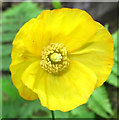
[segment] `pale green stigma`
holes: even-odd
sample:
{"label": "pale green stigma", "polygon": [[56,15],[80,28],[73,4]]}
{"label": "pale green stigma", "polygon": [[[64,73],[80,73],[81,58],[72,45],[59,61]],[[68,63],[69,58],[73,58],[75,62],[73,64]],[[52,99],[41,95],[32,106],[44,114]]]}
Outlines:
{"label": "pale green stigma", "polygon": [[54,52],[54,54],[53,52],[50,56],[51,61],[56,63],[61,61],[62,57],[63,56],[59,53]]}

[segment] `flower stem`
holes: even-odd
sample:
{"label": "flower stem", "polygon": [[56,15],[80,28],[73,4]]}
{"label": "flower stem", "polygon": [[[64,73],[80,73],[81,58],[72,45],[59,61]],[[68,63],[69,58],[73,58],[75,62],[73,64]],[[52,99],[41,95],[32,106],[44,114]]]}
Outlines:
{"label": "flower stem", "polygon": [[52,120],[55,120],[54,111],[51,111],[52,116]]}

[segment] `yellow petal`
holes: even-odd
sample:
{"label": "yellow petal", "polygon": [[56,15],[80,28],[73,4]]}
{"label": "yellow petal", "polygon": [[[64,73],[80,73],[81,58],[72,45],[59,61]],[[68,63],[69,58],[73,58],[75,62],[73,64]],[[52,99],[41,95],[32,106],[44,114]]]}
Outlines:
{"label": "yellow petal", "polygon": [[[37,19],[34,18],[29,21],[26,23],[24,25],[19,31],[16,36],[13,43],[13,46],[22,46],[22,49],[24,49],[30,53],[35,56],[40,56],[43,49],[46,46],[52,42],[56,43],[64,43],[68,51],[69,52],[70,52],[80,47],[84,44],[95,34],[96,30],[95,22],[94,21],[89,14],[82,10],[78,9],[61,8],[63,9],[53,10],[46,10],[39,15]],[[77,43],[77,44],[74,43],[78,42]]]}
{"label": "yellow petal", "polygon": [[45,106],[51,110],[55,110],[68,111],[73,109],[82,104],[86,103],[89,97],[92,93],[94,89],[97,79],[94,73],[89,69],[80,63],[75,61],[70,61],[70,65],[69,67],[64,73],[57,75],[50,74],[43,70],[42,68],[38,67],[40,65],[39,62],[36,62],[31,65],[27,68],[23,74],[22,79],[22,80],[25,85],[36,93],[38,94],[40,100],[42,105]]}
{"label": "yellow petal", "polygon": [[43,31],[45,36],[50,36],[47,38],[47,42],[49,38],[51,42],[63,43],[66,47],[68,51],[69,52],[70,52],[80,47],[88,41],[89,41],[91,37],[95,34],[96,30],[96,26],[94,21],[88,13],[82,10],[78,9],[62,8],[63,9],[51,10],[52,11],[48,10],[44,11],[39,15],[37,19],[39,20],[43,20],[44,31]]}
{"label": "yellow petal", "polygon": [[[46,94],[45,92],[47,88],[45,87],[46,83],[47,75],[50,73],[48,73],[41,68],[40,65],[40,61],[37,61],[33,63],[25,70],[23,75],[22,76],[22,80],[24,84],[25,85],[33,91],[39,96],[40,96],[41,100],[41,104],[43,102],[45,105],[47,101],[46,100]],[[27,76],[27,80],[26,78]]]}
{"label": "yellow petal", "polygon": [[[33,40],[33,35],[31,39],[27,39],[31,33],[32,29],[32,28],[34,25],[36,21],[36,19],[32,19],[24,25],[19,31],[16,36],[13,42],[13,46],[11,54],[12,61],[10,66],[16,65],[19,64],[24,63],[24,64],[30,61],[32,61],[40,59],[40,55],[38,57],[37,53],[39,53],[39,54],[41,53],[41,49],[39,47],[39,50],[37,50],[38,48],[37,46],[41,47],[40,46],[40,45],[35,46],[33,45],[38,43],[36,41],[34,42],[30,40]],[[39,52],[40,50],[40,53]]]}
{"label": "yellow petal", "polygon": [[16,88],[18,89],[20,96],[27,100],[34,100],[38,98],[37,94],[35,93],[26,86],[25,86],[21,80],[22,73],[23,73],[25,69],[29,66],[30,62],[26,63],[23,63],[15,65],[11,65],[10,68],[12,81]]}
{"label": "yellow petal", "polygon": [[96,22],[98,30],[97,31],[93,38],[83,46],[77,50],[71,53],[70,58],[73,59],[74,59],[80,62],[91,69],[96,75],[97,77],[97,81],[98,79],[96,86],[96,88],[102,85],[107,79],[111,71],[113,64],[114,59],[113,44],[113,40],[111,35],[102,25],[97,22]]}
{"label": "yellow petal", "polygon": [[31,63],[35,61],[40,60],[42,49],[44,45],[44,44],[48,43],[45,41],[41,41],[43,29],[42,31],[42,21],[43,20],[39,21],[38,20],[34,18],[32,19],[26,23],[24,25],[19,31],[16,36],[13,42],[13,47],[11,55],[12,61],[10,66],[10,70],[12,75],[12,80],[14,84],[18,90],[21,96],[25,99],[29,100],[33,100],[37,98],[37,96],[33,91],[29,89],[23,84],[21,80],[21,76],[24,71]]}
{"label": "yellow petal", "polygon": [[18,89],[20,96],[27,100],[34,100],[38,98],[37,94],[36,94],[31,90],[26,87],[22,82],[21,80],[21,76],[25,69],[33,62],[39,59],[33,56],[31,56],[31,55],[28,51],[27,52],[25,48],[24,50],[24,46],[23,41],[21,41],[17,39],[16,39],[14,43],[13,42],[13,47],[11,55],[12,61],[9,68],[10,68],[12,81],[16,88]]}
{"label": "yellow petal", "polygon": [[43,25],[42,20],[38,20],[34,18],[32,19],[23,25],[19,31],[18,32],[13,42],[13,47],[16,47],[14,46],[21,48],[21,51],[19,48],[19,52],[25,51],[24,50],[29,52],[31,55],[36,56],[40,56],[45,43],[47,43],[47,40],[42,41],[42,38],[44,38],[42,32],[43,34],[43,27],[42,27]]}

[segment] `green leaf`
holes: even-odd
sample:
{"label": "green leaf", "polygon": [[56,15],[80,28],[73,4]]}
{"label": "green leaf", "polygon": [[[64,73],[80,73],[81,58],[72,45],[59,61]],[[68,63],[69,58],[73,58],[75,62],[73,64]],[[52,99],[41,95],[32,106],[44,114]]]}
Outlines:
{"label": "green leaf", "polygon": [[[2,52],[0,54],[0,56],[3,56],[10,55],[11,54],[12,46],[11,44],[2,44],[4,45],[0,45],[0,50],[2,47]],[[1,54],[2,53],[2,55]]]}
{"label": "green leaf", "polygon": [[[21,21],[25,21],[27,19],[28,20],[34,17],[36,17],[36,15],[40,14],[43,9],[38,7],[39,6],[35,3],[29,2],[23,2],[17,5],[15,5],[7,10],[8,11],[3,12],[2,17],[4,19],[13,19],[12,21],[9,21],[13,23],[13,21],[15,18],[15,22],[17,20]],[[36,13],[38,14],[35,14]],[[4,21],[3,22],[4,24]],[[7,22],[8,24],[8,21]]]}
{"label": "green leaf", "polygon": [[112,35],[114,42],[114,49],[117,49],[117,38],[119,31],[119,29],[114,33]]}
{"label": "green leaf", "polygon": [[2,60],[0,64],[0,70],[5,70],[3,71],[9,70],[9,66],[11,62],[11,57],[10,53],[11,55],[12,45],[10,44],[2,44],[4,45],[0,45],[0,50],[2,46],[2,53],[0,53],[0,59]]}
{"label": "green leaf", "polygon": [[114,52],[114,62],[115,62],[119,63],[119,59],[117,57],[117,49],[115,49]]}
{"label": "green leaf", "polygon": [[117,78],[117,75],[116,74],[112,72],[106,82],[116,87],[119,87],[119,82]]}
{"label": "green leaf", "polygon": [[[14,32],[18,31],[19,28],[20,30],[21,25],[16,23],[17,24],[14,23],[12,24],[3,24],[2,27],[2,31],[6,32],[9,31]],[[12,29],[11,30],[11,28],[12,28]]]}
{"label": "green leaf", "polygon": [[[4,100],[2,104],[3,105],[2,110],[2,117],[5,118],[14,118],[18,116],[18,110],[17,110],[18,108],[19,110],[19,106],[17,102],[15,102],[11,104],[11,102],[9,101],[5,102]],[[17,103],[17,109],[16,109],[16,106],[15,106]]]}
{"label": "green leaf", "polygon": [[[111,107],[111,103],[109,101],[108,94],[105,87],[104,86],[104,85],[100,87],[94,91],[91,98],[88,103],[88,107],[93,111],[97,113],[99,115],[106,118],[107,117],[109,117],[113,115],[113,112]],[[94,105],[93,103],[94,101]]]}
{"label": "green leaf", "polygon": [[76,118],[95,118],[95,113],[89,110],[86,106],[87,105],[82,105],[78,107],[71,111],[72,115]]}
{"label": "green leaf", "polygon": [[103,108],[103,109],[111,115],[113,114],[111,106],[111,103],[109,101],[108,94],[104,85],[100,87],[94,91],[92,95],[96,102],[98,102]]}
{"label": "green leaf", "polygon": [[3,76],[2,79],[2,90],[3,94],[8,95],[6,96],[10,97],[11,100],[15,100],[15,99],[19,98],[19,95],[17,90],[13,84],[12,84],[10,75],[6,76]]}
{"label": "green leaf", "polygon": [[119,61],[118,57],[119,57],[117,54],[118,52],[117,53],[118,49],[117,47],[118,41],[117,43],[117,38],[119,31],[119,29],[114,33],[112,35],[114,42],[114,64],[112,68],[112,71],[109,77],[106,82],[110,84],[116,86],[114,87],[119,87],[119,82],[117,78],[119,76],[119,72],[117,72],[117,69]]}
{"label": "green leaf", "polygon": [[[16,33],[16,31],[14,32],[10,32],[10,31],[6,33],[5,32],[1,32],[3,33],[2,36],[2,42],[12,42],[15,37]],[[11,27],[11,29],[12,29],[12,28]],[[0,35],[0,37],[1,37],[1,36]]]}
{"label": "green leaf", "polygon": [[2,59],[2,70],[7,71],[8,70],[9,72],[9,66],[11,62],[11,56],[9,55],[5,55],[7,56],[4,56],[1,58],[0,59]]}
{"label": "green leaf", "polygon": [[2,57],[0,57],[0,69],[2,72]]}
{"label": "green leaf", "polygon": [[39,100],[32,101],[28,101],[21,99],[22,100],[15,99],[17,100],[13,102],[15,103],[8,101],[7,102],[3,101],[4,108],[3,106],[3,117],[6,118],[47,118],[51,117],[51,111],[44,107],[40,105],[40,104]]}
{"label": "green leaf", "polygon": [[90,98],[88,101],[88,108],[100,116],[104,118],[109,118],[108,114],[107,114],[103,108],[91,97]]}
{"label": "green leaf", "polygon": [[117,63],[115,61],[114,64],[112,68],[112,72],[116,74],[117,75],[119,75],[119,73],[117,71]]}
{"label": "green leaf", "polygon": [[64,112],[58,111],[54,111],[55,117],[56,118],[69,118],[70,114],[70,112]]}
{"label": "green leaf", "polygon": [[2,41],[5,42],[13,41],[14,38],[17,32],[23,25],[25,23],[31,19],[38,16],[42,11],[43,9],[38,8],[37,4],[35,3],[28,2],[25,2],[21,3],[17,5],[15,5],[15,6],[8,9],[7,11],[3,12],[2,17]]}
{"label": "green leaf", "polygon": [[107,23],[104,27],[106,27],[104,28],[108,30],[109,26]]}
{"label": "green leaf", "polygon": [[52,3],[54,9],[58,9],[63,7],[62,6],[60,2],[58,1],[60,0],[53,0]]}
{"label": "green leaf", "polygon": [[36,101],[30,101],[32,102],[29,101],[25,103],[25,106],[22,106],[19,111],[20,112],[20,116],[21,114],[23,118],[29,117],[29,118],[33,117],[37,118],[38,117],[42,118],[46,118],[50,117],[51,114],[49,110],[46,108],[40,105],[40,101],[38,100],[34,100]]}

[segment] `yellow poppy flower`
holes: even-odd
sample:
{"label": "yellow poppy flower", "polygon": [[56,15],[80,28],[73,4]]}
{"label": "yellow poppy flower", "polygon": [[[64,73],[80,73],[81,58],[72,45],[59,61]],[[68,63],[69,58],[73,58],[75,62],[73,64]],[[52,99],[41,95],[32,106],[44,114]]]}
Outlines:
{"label": "yellow poppy flower", "polygon": [[82,10],[78,9],[62,8],[63,9],[51,10],[46,10],[41,13],[37,18],[33,18],[25,24],[23,26],[19,31],[16,36],[13,42],[13,47],[11,56],[12,60],[10,67],[11,74],[12,80],[14,84],[18,90],[21,97],[27,100],[34,100],[38,98],[40,99],[41,104],[51,110],[55,110],[68,111],[73,109],[87,102],[88,99],[94,90],[105,82],[109,75],[111,71],[113,64],[114,53],[113,50],[113,40],[111,34],[99,23],[93,20],[91,16],[86,12]]}

